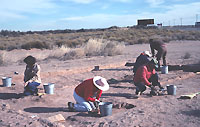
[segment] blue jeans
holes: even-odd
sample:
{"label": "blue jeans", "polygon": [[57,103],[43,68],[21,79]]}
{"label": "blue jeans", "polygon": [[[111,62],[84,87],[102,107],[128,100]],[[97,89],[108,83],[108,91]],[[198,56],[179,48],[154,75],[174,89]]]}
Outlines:
{"label": "blue jeans", "polygon": [[28,95],[29,94],[33,94],[38,92],[38,91],[37,87],[41,84],[36,82],[30,82],[32,83],[28,83],[26,87],[25,86],[25,90],[24,93]]}
{"label": "blue jeans", "polygon": [[73,95],[76,102],[75,106],[74,104],[75,111],[84,112],[93,111],[91,110],[95,109],[95,107],[93,103],[94,102],[87,101],[83,98],[76,94],[75,90],[73,94]]}

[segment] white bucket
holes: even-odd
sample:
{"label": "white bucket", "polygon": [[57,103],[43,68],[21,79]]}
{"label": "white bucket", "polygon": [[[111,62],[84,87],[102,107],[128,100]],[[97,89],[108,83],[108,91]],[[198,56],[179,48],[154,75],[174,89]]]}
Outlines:
{"label": "white bucket", "polygon": [[12,82],[12,78],[10,77],[2,77],[3,86],[6,87],[11,87]]}
{"label": "white bucket", "polygon": [[56,84],[52,83],[44,83],[43,87],[44,86],[45,93],[50,94],[54,94],[54,85]]}
{"label": "white bucket", "polygon": [[161,73],[163,74],[167,74],[168,72],[168,66],[162,66],[161,69]]}

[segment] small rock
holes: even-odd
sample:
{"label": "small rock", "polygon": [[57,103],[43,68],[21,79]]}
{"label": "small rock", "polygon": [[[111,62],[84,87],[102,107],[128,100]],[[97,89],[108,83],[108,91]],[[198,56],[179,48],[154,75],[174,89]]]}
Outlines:
{"label": "small rock", "polygon": [[49,121],[53,123],[53,122],[64,121],[65,121],[65,119],[62,114],[59,114],[54,116],[48,117],[48,119]]}
{"label": "small rock", "polygon": [[8,104],[2,104],[1,109],[2,107],[2,110],[10,109],[10,105]]}

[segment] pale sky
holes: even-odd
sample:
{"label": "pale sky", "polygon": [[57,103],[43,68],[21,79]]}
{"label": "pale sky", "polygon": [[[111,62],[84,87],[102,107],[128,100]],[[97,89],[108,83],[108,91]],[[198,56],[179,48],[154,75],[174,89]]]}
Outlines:
{"label": "pale sky", "polygon": [[123,27],[137,25],[137,19],[155,19],[155,24],[162,23],[165,25],[180,25],[182,22],[182,25],[194,25],[196,21],[200,21],[200,0],[0,0],[0,30],[31,31],[67,29],[74,29],[107,28],[112,26],[116,26]]}

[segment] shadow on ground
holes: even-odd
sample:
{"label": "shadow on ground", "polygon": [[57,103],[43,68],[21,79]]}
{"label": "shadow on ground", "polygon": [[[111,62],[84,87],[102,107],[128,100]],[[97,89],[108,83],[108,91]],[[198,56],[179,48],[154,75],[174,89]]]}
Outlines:
{"label": "shadow on ground", "polygon": [[24,96],[23,95],[21,92],[20,94],[14,93],[0,93],[0,99],[6,100],[11,99],[18,99]]}
{"label": "shadow on ground", "polygon": [[192,110],[188,111],[181,111],[181,113],[189,116],[200,117],[200,110]]}
{"label": "shadow on ground", "polygon": [[128,99],[137,99],[138,97],[133,94],[125,93],[104,93],[103,95],[102,93],[102,98],[106,98],[110,96],[111,97],[124,97]]}
{"label": "shadow on ground", "polygon": [[36,113],[47,113],[58,112],[69,111],[61,107],[28,107],[30,108],[25,108],[24,110],[25,112]]}

